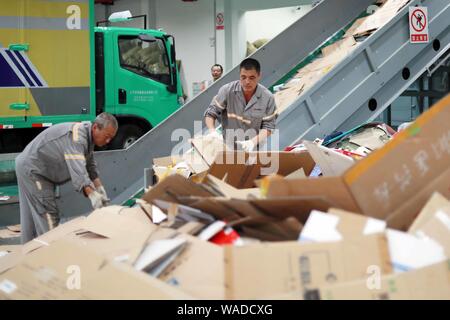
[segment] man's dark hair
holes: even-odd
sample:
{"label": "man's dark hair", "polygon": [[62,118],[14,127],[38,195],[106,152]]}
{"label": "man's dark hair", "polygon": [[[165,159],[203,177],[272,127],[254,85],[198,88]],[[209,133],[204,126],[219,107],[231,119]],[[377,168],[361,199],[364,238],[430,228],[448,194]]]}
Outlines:
{"label": "man's dark hair", "polygon": [[240,69],[250,70],[254,69],[259,74],[261,69],[260,64],[256,59],[251,58],[247,58],[243,60],[240,65]]}
{"label": "man's dark hair", "polygon": [[223,73],[223,69],[222,65],[218,64],[214,64],[211,68],[211,70],[215,67],[219,67],[222,73]]}

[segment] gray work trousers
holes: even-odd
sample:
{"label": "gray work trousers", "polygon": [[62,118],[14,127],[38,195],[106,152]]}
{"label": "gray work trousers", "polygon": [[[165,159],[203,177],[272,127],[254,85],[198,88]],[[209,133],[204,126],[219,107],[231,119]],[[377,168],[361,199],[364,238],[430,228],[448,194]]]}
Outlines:
{"label": "gray work trousers", "polygon": [[60,219],[56,203],[55,194],[55,185],[44,178],[37,175],[27,174],[25,168],[26,165],[20,154],[16,159],[16,171],[19,193],[20,216],[21,232],[21,242],[23,244],[39,236],[56,227],[59,223]]}

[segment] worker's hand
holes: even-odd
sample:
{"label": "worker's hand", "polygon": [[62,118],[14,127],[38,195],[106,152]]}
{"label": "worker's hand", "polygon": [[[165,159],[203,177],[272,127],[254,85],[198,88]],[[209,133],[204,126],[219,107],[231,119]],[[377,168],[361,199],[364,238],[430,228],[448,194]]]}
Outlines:
{"label": "worker's hand", "polygon": [[108,196],[107,195],[105,188],[104,189],[103,185],[101,185],[96,188],[96,191],[100,193],[102,197],[102,202],[104,206],[108,206],[110,204],[110,200]]}
{"label": "worker's hand", "polygon": [[223,136],[221,134],[214,130],[215,131],[210,131],[206,136],[205,134],[204,138],[209,139],[218,139],[223,140]]}
{"label": "worker's hand", "polygon": [[236,141],[236,143],[242,150],[246,152],[250,152],[254,150],[255,146],[254,142],[251,140],[247,140],[243,141]]}
{"label": "worker's hand", "polygon": [[92,191],[88,196],[91,202],[93,209],[98,209],[103,207],[104,206],[103,201],[102,202],[103,196],[97,191]]}

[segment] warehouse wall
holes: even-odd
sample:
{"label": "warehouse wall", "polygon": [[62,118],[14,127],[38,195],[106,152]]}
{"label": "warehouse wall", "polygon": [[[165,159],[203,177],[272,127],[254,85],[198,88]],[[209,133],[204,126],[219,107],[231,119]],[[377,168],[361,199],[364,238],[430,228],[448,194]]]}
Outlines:
{"label": "warehouse wall", "polygon": [[187,93],[190,99],[193,95],[193,90],[192,83],[211,79],[210,68],[215,63],[214,56],[215,52],[214,43],[214,1],[208,0],[200,0],[193,2],[183,2],[179,0],[164,0],[162,1],[156,1],[156,24],[157,28],[162,28],[169,33],[174,35],[176,40],[177,56],[182,62],[184,74],[188,88]]}
{"label": "warehouse wall", "polygon": [[246,28],[246,41],[252,42],[259,39],[264,38],[270,39],[282,32],[287,27],[297,20],[311,9],[311,5],[306,5],[302,6],[298,6],[261,10],[247,11],[244,16]]}

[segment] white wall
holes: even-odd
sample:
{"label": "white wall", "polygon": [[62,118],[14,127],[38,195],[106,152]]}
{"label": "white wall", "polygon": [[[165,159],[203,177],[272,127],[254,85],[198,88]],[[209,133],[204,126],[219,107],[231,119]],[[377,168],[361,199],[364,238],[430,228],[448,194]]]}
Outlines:
{"label": "white wall", "polygon": [[[96,21],[108,19],[109,15],[114,12],[124,11],[128,10],[134,15],[140,15],[145,14],[149,15],[151,2],[147,0],[115,0],[113,5],[109,5],[95,4],[95,11]],[[120,23],[120,26],[143,28],[143,20],[138,19],[130,22]],[[147,24],[148,27],[148,21]]]}
{"label": "white wall", "polygon": [[176,42],[177,58],[182,60],[184,75],[188,87],[186,92],[189,98],[192,98],[192,83],[211,79],[210,68],[214,63],[214,20],[215,16],[214,11],[214,1],[208,0],[200,0],[193,2],[184,2],[180,0],[158,0],[155,5],[156,13],[156,28],[162,28],[168,33],[174,35]]}
{"label": "white wall", "polygon": [[259,39],[264,38],[271,39],[280,33],[290,25],[296,21],[310,10],[312,6],[308,5],[309,6],[298,6],[282,8],[271,9],[252,11],[247,11],[244,16],[246,29],[246,41],[252,42]]}

